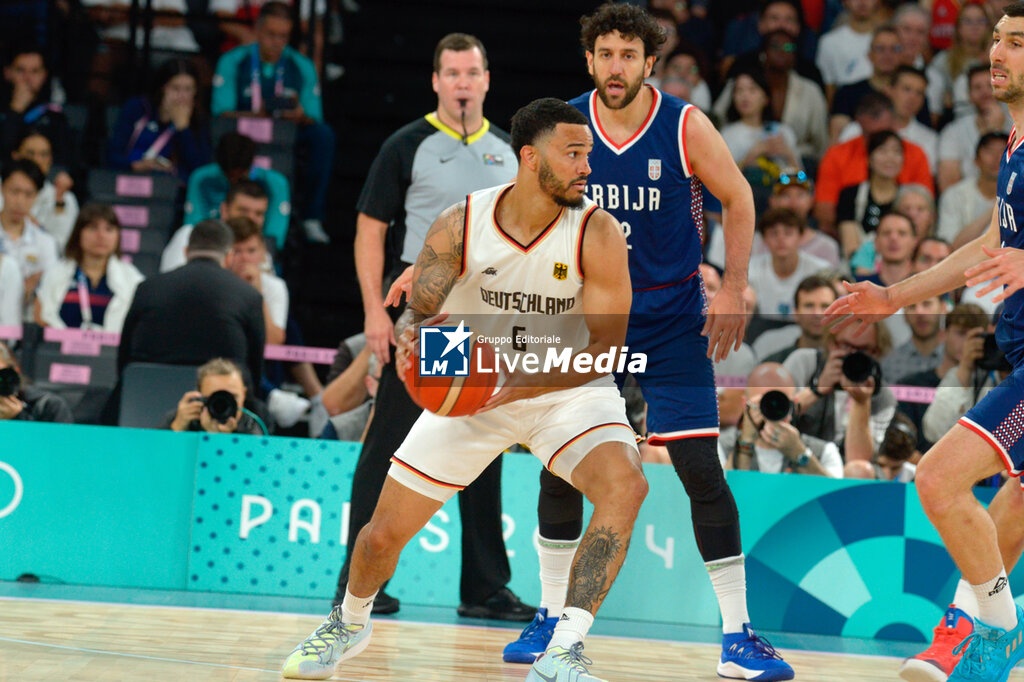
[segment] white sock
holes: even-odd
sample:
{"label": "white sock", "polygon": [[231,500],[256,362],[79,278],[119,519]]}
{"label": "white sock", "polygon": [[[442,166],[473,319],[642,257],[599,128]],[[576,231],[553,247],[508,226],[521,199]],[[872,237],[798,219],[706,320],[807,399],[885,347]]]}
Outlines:
{"label": "white sock", "polygon": [[576,550],[580,542],[580,538],[573,540],[550,540],[538,534],[538,552],[540,568],[539,572],[542,590],[540,603],[540,607],[548,609],[547,614],[548,618],[561,616],[564,606],[568,586],[570,571]]}
{"label": "white sock", "polygon": [[547,650],[550,650],[557,646],[568,650],[574,643],[583,641],[594,621],[594,615],[584,609],[573,607],[565,607],[555,628]]}
{"label": "white sock", "polygon": [[978,603],[978,618],[987,625],[1006,630],[1014,628],[1017,623],[1016,608],[1004,569],[997,576],[983,584],[971,586]]}
{"label": "white sock", "polygon": [[966,613],[973,619],[977,619],[979,616],[978,602],[972,587],[965,579],[961,578],[958,582],[953,602],[955,606]]}
{"label": "white sock", "polygon": [[369,621],[374,600],[378,593],[377,591],[368,597],[356,597],[347,589],[342,605],[342,622],[346,624],[351,624],[366,625]]}
{"label": "white sock", "polygon": [[729,557],[705,563],[714,590],[718,599],[723,622],[723,633],[727,634],[743,632],[743,624],[749,622],[746,600],[745,565],[744,561],[745,557],[741,555],[734,557]]}

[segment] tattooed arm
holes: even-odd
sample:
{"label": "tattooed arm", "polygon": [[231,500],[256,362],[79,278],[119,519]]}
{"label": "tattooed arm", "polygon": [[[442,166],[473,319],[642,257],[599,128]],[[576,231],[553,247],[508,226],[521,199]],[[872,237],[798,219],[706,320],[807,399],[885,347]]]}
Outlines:
{"label": "tattooed arm", "polygon": [[395,336],[398,341],[398,365],[399,376],[404,376],[404,364],[408,357],[408,353],[413,350],[418,328],[423,322],[439,314],[445,300],[461,271],[464,248],[464,231],[466,216],[466,203],[463,201],[446,209],[434,222],[427,234],[423,247],[413,268],[412,286],[407,307],[395,324]]}

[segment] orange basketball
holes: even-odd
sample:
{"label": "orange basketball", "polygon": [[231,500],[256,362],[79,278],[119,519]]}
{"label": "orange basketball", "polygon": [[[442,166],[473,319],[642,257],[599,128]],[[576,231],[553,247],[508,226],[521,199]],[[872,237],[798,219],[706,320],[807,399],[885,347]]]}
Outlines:
{"label": "orange basketball", "polygon": [[[465,377],[420,377],[419,372],[419,357],[415,355],[410,356],[410,364],[403,381],[411,397],[416,404],[423,408],[441,416],[465,416],[473,413],[491,397],[497,384],[496,355],[490,344],[473,339],[470,355],[470,375]],[[477,370],[482,367],[491,369],[490,373]]]}

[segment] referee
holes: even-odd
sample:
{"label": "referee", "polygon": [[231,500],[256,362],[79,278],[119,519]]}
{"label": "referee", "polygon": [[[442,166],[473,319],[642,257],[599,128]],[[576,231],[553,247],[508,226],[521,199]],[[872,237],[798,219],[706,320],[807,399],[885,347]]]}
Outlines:
{"label": "referee", "polygon": [[[471,192],[511,181],[517,173],[517,163],[506,132],[494,128],[481,112],[490,81],[485,48],[477,37],[453,32],[441,39],[434,52],[432,85],[439,98],[437,110],[401,128],[386,140],[373,164],[357,205],[358,210],[355,259],[364,308],[366,341],[383,366],[374,412],[353,478],[348,537],[354,539],[372,516],[393,455],[422,411],[412,402],[395,370],[391,346],[395,344],[393,319],[383,304],[383,280],[386,271],[391,279],[416,260],[430,225],[444,209],[464,199]],[[459,494],[462,537],[461,603],[457,612],[462,616],[527,622],[532,619],[535,607],[525,605],[506,587],[511,575],[502,533],[500,484],[501,464],[500,456],[475,482]],[[398,601],[381,591],[374,605],[374,613],[392,613],[398,610]],[[343,601],[349,572],[349,554],[339,576],[335,605]],[[400,259],[386,258],[387,245],[397,245],[402,238]]]}

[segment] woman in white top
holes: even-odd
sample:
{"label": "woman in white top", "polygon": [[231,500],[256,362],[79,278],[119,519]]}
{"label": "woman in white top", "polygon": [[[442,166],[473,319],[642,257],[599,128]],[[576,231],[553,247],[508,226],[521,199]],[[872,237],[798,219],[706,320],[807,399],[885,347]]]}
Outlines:
{"label": "woman in white top", "polygon": [[[52,182],[47,178],[42,189],[38,194],[30,212],[33,218],[57,241],[59,249],[63,250],[78,216],[79,205],[76,197],[70,190],[74,182],[66,171],[59,171]],[[12,158],[29,160],[36,163],[45,176],[49,177],[53,164],[53,150],[49,139],[40,129],[30,129],[21,138],[18,145],[12,153]]]}
{"label": "woman in white top", "polygon": [[0,255],[0,327],[7,326],[16,326],[22,324],[22,308],[24,292],[24,284],[16,259],[11,256]]}
{"label": "woman in white top", "polygon": [[768,87],[762,75],[755,72],[744,72],[737,75],[734,81],[732,102],[727,114],[729,124],[723,127],[721,133],[736,163],[742,168],[758,166],[759,159],[766,159],[780,167],[803,168],[798,155],[796,136],[789,126],[772,120]]}
{"label": "woman in white top", "polygon": [[952,107],[954,118],[974,114],[974,109],[968,97],[967,71],[974,63],[988,63],[988,51],[991,41],[992,25],[982,7],[973,3],[963,5],[958,16],[952,46],[935,56],[926,70],[928,83],[926,91],[929,109],[936,121],[945,109]]}
{"label": "woman in white top", "polygon": [[88,204],[82,210],[69,238],[64,259],[44,272],[39,288],[35,308],[36,323],[57,328],[78,328],[120,333],[137,286],[144,278],[134,266],[120,259],[120,224],[111,206],[103,204]]}

